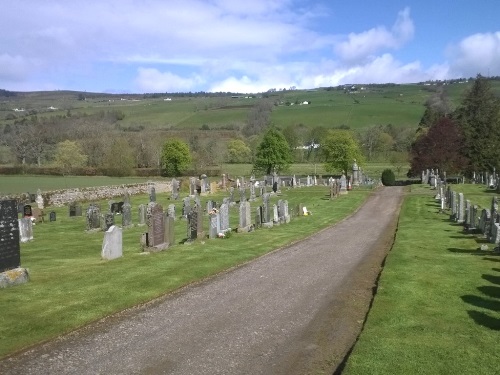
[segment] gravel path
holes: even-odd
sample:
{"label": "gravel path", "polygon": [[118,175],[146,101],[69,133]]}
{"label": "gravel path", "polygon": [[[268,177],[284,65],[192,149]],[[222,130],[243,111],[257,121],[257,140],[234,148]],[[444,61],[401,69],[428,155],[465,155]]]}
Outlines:
{"label": "gravel path", "polygon": [[[357,267],[371,252],[399,212],[402,188],[379,188],[355,214],[342,222],[294,245],[272,253],[247,264],[199,284],[184,288],[178,292],[141,307],[135,308],[105,319],[75,332],[0,362],[0,374],[264,374],[288,374],[293,372],[290,368],[299,356],[306,352],[314,352],[320,345],[306,334],[332,305],[336,296]],[[322,326],[322,330],[336,328]]]}

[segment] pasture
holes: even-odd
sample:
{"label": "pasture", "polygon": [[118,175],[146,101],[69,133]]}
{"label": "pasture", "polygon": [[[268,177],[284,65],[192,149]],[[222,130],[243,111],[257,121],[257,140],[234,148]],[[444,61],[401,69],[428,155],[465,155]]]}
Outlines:
{"label": "pasture", "polygon": [[[21,93],[15,97],[3,98],[0,102],[0,124],[12,124],[14,120],[5,120],[7,115],[13,114],[20,118],[28,116],[30,111],[36,111],[38,117],[51,116],[66,116],[69,110],[71,114],[90,114],[108,110],[119,110],[126,115],[119,123],[122,128],[141,126],[150,129],[173,130],[196,130],[205,125],[212,129],[218,129],[233,126],[240,129],[246,123],[249,111],[260,98],[243,96],[235,98],[228,96],[213,97],[180,95],[173,96],[171,101],[165,101],[167,94],[162,97],[146,97],[142,95],[94,94],[82,93],[88,96],[87,100],[77,100],[80,93],[67,91]],[[262,95],[275,103],[270,122],[280,127],[302,124],[307,127],[323,126],[327,128],[332,128],[344,125],[354,129],[361,129],[374,125],[391,125],[405,127],[416,127],[424,111],[423,105],[436,88],[417,84],[403,85],[359,85],[357,92],[347,93],[336,88],[328,89],[322,88],[311,90],[280,91],[272,93],[266,93]],[[466,84],[455,84],[445,87],[453,107],[460,102],[464,90],[471,86],[470,82]],[[492,81],[493,90],[500,91],[500,82]],[[25,112],[13,112],[14,108],[24,108]],[[304,101],[311,101],[306,105],[294,104]],[[58,110],[48,110],[51,106]]]}

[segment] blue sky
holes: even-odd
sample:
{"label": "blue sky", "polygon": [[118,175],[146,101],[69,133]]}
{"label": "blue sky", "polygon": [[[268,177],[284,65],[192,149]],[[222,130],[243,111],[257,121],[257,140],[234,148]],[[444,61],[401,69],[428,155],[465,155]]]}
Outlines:
{"label": "blue sky", "polygon": [[0,0],[0,88],[19,91],[52,90],[70,90],[124,93],[208,91],[258,92],[295,86],[300,89],[351,83],[410,83],[433,79],[446,79],[482,75],[500,75],[500,0],[407,0],[354,0],[344,1],[266,0],[71,0]]}

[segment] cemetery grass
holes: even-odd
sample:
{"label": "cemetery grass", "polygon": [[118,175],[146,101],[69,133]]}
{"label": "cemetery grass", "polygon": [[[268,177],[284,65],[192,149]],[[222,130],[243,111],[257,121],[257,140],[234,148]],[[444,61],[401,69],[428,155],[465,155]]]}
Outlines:
{"label": "cemetery grass", "polygon": [[0,178],[0,194],[7,194],[36,193],[38,189],[45,191],[74,188],[79,188],[116,185],[140,183],[150,180],[155,180],[161,178],[121,177],[93,176],[46,176],[24,175],[2,175]]}
{"label": "cemetery grass", "polygon": [[[438,213],[439,208],[427,186],[412,186],[412,193],[404,200],[394,245],[388,256],[378,284],[378,290],[363,330],[343,372],[347,374],[413,374],[417,373],[434,374],[485,374],[498,372],[498,341],[500,325],[500,257],[493,254],[491,243],[487,252],[479,250],[480,245],[486,241],[479,235],[464,233],[461,225],[451,222],[448,214]],[[478,193],[477,185],[459,186],[463,189]]]}
{"label": "cemetery grass", "polygon": [[[299,202],[306,206],[312,215],[292,218],[290,224],[277,226],[270,229],[261,229],[248,233],[235,233],[228,239],[208,239],[198,240],[191,244],[183,244],[186,237],[186,221],[178,218],[175,223],[176,245],[160,253],[143,253],[139,242],[140,234],[146,230],[142,225],[123,230],[123,257],[112,261],[100,260],[100,254],[103,236],[103,232],[85,232],[85,217],[68,217],[67,207],[46,209],[57,213],[57,222],[39,223],[34,226],[34,241],[21,245],[21,265],[30,271],[30,282],[20,286],[0,290],[0,304],[2,308],[2,318],[0,322],[0,357],[4,357],[24,348],[48,340],[124,309],[141,304],[218,273],[251,260],[273,250],[297,241],[341,220],[356,210],[370,194],[370,189],[360,189],[330,201],[327,196],[328,187],[312,187],[282,191],[282,196],[271,198],[271,205],[279,199],[288,199],[291,213]],[[133,219],[138,218],[137,206],[148,201],[148,197],[144,195],[131,197]],[[239,210],[236,205],[230,209],[230,226],[237,227]],[[157,194],[157,199],[165,208],[171,202],[168,194]],[[201,198],[203,208],[208,198],[220,201],[225,195],[219,194]],[[175,201],[177,214],[181,212],[182,201]],[[262,200],[258,198],[252,205],[252,213]],[[208,220],[204,216],[204,227],[207,234]],[[101,202],[101,207],[106,207],[108,202]]]}

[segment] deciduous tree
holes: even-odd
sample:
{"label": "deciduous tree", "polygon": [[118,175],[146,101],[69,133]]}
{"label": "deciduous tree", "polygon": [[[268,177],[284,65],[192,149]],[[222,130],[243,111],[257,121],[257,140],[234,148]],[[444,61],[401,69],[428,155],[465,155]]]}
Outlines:
{"label": "deciduous tree", "polygon": [[257,148],[256,156],[255,157],[254,170],[263,172],[267,174],[271,174],[274,171],[278,173],[287,169],[293,160],[289,145],[281,132],[274,128],[270,128],[265,134],[263,139]]}
{"label": "deciduous tree", "polygon": [[166,142],[163,147],[162,158],[162,167],[163,171],[166,176],[180,176],[183,171],[189,168],[191,161],[191,156],[190,152],[189,147],[186,143],[178,139],[171,139]]}
{"label": "deciduous tree", "polygon": [[455,173],[463,171],[467,164],[467,159],[464,155],[464,139],[461,133],[460,129],[454,121],[447,117],[443,117],[429,128],[428,132],[420,136],[413,144],[411,150],[411,168],[409,174],[417,177],[422,170],[438,168],[441,171],[445,171],[448,173]]}
{"label": "deciduous tree", "polygon": [[325,159],[325,170],[329,172],[336,172],[349,171],[355,158],[358,164],[362,164],[364,158],[358,142],[351,132],[346,130],[330,130],[327,134],[326,138],[321,142],[321,151]]}
{"label": "deciduous tree", "polygon": [[57,166],[60,167],[64,174],[70,174],[74,168],[79,167],[85,166],[87,160],[87,156],[83,152],[79,144],[74,141],[67,140],[57,144],[56,148],[55,157],[54,161]]}

